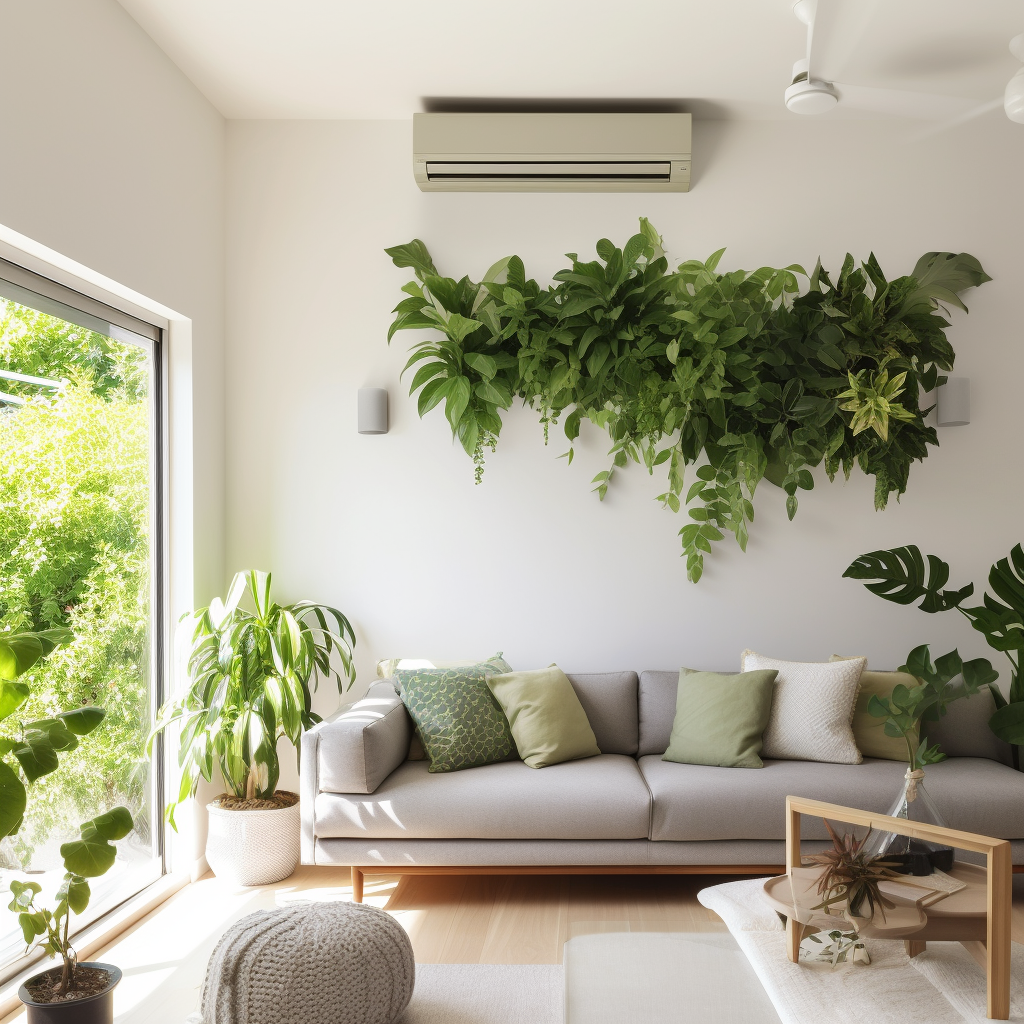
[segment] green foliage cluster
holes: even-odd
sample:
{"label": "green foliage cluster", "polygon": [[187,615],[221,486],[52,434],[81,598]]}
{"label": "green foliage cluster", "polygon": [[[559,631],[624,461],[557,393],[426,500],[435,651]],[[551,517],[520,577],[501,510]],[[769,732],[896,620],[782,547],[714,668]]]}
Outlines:
{"label": "green foliage cluster", "polygon": [[[179,726],[180,802],[195,793],[200,777],[211,782],[215,766],[234,795],[245,799],[268,798],[275,792],[279,776],[278,740],[284,736],[298,748],[302,733],[322,719],[311,710],[311,680],[315,690],[321,677],[336,679],[339,693],[356,678],[351,652],[356,640],[349,620],[335,608],[306,601],[281,606],[271,599],[271,574],[252,570],[236,574],[226,598],[194,612],[193,642],[188,664],[190,686],[185,695],[162,706],[153,736],[175,723]],[[331,656],[335,653],[342,666],[341,673],[332,667]],[[174,802],[167,809],[168,820],[174,825]],[[246,595],[250,600],[252,611],[240,606]]]}
{"label": "green foliage cluster", "polygon": [[[147,353],[144,349],[117,341],[78,325],[0,297],[0,369],[33,376],[76,382],[105,399],[138,402],[146,397],[148,384]],[[6,380],[0,384],[0,390],[29,398],[39,393],[35,385]]]}
{"label": "green foliage cluster", "polygon": [[[480,283],[440,276],[420,239],[386,250],[396,265],[415,271],[388,335],[407,329],[437,328],[444,337],[417,343],[408,362],[421,416],[442,402],[454,435],[476,462],[479,481],[485,448],[495,449],[503,413],[517,397],[538,410],[545,427],[559,419],[571,444],[586,419],[609,432],[613,464],[593,480],[602,499],[616,470],[632,459],[649,470],[665,465],[669,487],[658,499],[676,513],[687,504],[691,522],[680,530],[689,578],[696,583],[703,571],[703,556],[728,530],[745,549],[756,486],[764,478],[784,489],[790,519],[797,513],[797,490],[813,488],[812,468],[823,464],[830,479],[857,466],[875,478],[875,506],[884,509],[890,494],[905,492],[911,464],[937,442],[934,429],[926,425],[917,395],[943,381],[954,360],[939,302],[963,307],[959,293],[990,278],[968,254],[928,253],[910,275],[888,281],[873,255],[858,268],[848,255],[834,281],[819,263],[809,276],[800,266],[719,273],[720,250],[704,262],[689,260],[670,273],[661,238],[646,219],[621,250],[604,238],[596,244],[598,260],[582,262],[573,252],[549,289],[528,278],[519,256],[504,258],[489,269]],[[685,491],[684,467],[704,458],[693,483]]]}
{"label": "green foliage cluster", "polygon": [[[999,559],[990,569],[988,580],[992,593],[984,592],[981,605],[964,606],[975,590],[973,582],[958,589],[945,589],[950,573],[948,563],[934,555],[923,556],[919,548],[913,545],[871,552],[860,556],[844,571],[844,576],[865,582],[866,589],[893,603],[907,605],[920,601],[919,608],[925,612],[934,613],[955,609],[965,616],[976,630],[982,633],[990,647],[1005,654],[1012,667],[1008,697],[994,684],[999,675],[986,658],[963,664],[962,673],[967,692],[973,692],[981,685],[989,685],[997,709],[989,724],[994,733],[1012,747],[1015,768],[1021,768],[1019,747],[1024,744],[1024,680],[1020,671],[1024,654],[1024,550],[1018,543],[1012,549],[1008,558]],[[951,678],[961,670],[952,660],[956,654],[947,655],[946,678]],[[917,653],[928,648],[918,648],[908,659],[908,665]],[[945,659],[936,659],[936,667]]]}
{"label": "green foliage cluster", "polygon": [[150,717],[148,688],[150,427],[144,375],[133,383],[132,373],[143,373],[146,353],[20,306],[12,310],[9,303],[0,340],[0,367],[30,374],[73,379],[55,396],[35,390],[25,405],[0,410],[0,633],[70,627],[74,639],[25,674],[32,691],[20,713],[45,720],[66,709],[102,704],[108,712],[93,742],[67,754],[64,771],[36,782],[26,827],[3,846],[6,866],[28,865],[35,848],[56,834],[69,834],[77,821],[121,803],[129,804],[143,833],[147,827],[145,739]]}
{"label": "green foliage cluster", "polygon": [[[22,677],[60,645],[72,639],[68,630],[60,629],[0,634],[0,838],[16,834],[22,826],[27,804],[27,785],[57,771],[60,754],[67,754],[79,747],[79,738],[94,732],[105,716],[102,707],[80,707],[41,720],[11,723],[13,716],[25,706],[32,689]],[[90,903],[91,891],[87,878],[104,875],[113,865],[117,854],[112,842],[126,837],[135,826],[129,810],[120,806],[80,825],[80,838],[60,846],[66,874],[56,894],[57,904],[53,911],[34,904],[42,888],[39,882],[12,880],[10,910],[16,913],[27,945],[42,936],[40,946],[50,957],[60,955],[64,961],[57,993],[63,995],[75,987],[77,958],[69,939],[71,913],[81,914]]]}

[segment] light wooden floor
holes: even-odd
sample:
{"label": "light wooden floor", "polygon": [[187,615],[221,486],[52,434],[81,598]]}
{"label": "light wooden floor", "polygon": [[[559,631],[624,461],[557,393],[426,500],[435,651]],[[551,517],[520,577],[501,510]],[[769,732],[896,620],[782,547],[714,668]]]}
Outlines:
{"label": "light wooden floor", "polygon": [[[574,935],[610,931],[723,931],[723,922],[697,902],[696,893],[704,887],[731,880],[728,876],[411,876],[403,878],[367,876],[364,900],[393,914],[410,935],[417,961],[426,963],[560,964],[563,943]],[[117,1024],[178,1024],[197,1007],[199,981],[195,965],[204,963],[221,933],[231,922],[254,910],[314,899],[351,900],[349,870],[303,867],[282,883],[255,889],[236,889],[211,876],[184,888],[94,958],[121,966],[125,978],[114,994]],[[1024,877],[1018,875],[1013,916],[1013,939],[1024,942]],[[1,1024],[25,1020],[21,1012],[2,1019]]]}

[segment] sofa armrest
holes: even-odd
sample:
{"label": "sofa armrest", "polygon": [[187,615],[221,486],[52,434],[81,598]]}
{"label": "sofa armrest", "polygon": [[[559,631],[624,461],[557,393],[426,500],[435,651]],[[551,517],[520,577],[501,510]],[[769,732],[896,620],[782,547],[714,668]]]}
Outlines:
{"label": "sofa armrest", "polygon": [[301,738],[300,794],[301,798],[301,858],[303,864],[316,864],[316,798],[320,792],[371,793],[407,758],[411,733],[411,720],[392,683],[385,681],[373,684],[362,699],[342,707],[334,714],[303,734]]}
{"label": "sofa armrest", "polygon": [[329,720],[319,724],[314,731],[317,735],[315,745],[317,792],[370,794],[407,758],[411,728],[408,714],[401,700],[395,692],[378,684],[362,699],[344,708]]}

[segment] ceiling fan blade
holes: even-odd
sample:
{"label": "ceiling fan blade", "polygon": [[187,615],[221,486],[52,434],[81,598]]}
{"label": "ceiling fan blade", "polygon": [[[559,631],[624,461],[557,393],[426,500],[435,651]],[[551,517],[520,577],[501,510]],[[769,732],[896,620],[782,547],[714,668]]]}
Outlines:
{"label": "ceiling fan blade", "polygon": [[935,136],[997,109],[1002,109],[1004,102],[1003,96],[999,96],[994,99],[975,106],[965,112],[924,129],[910,137],[908,141],[917,142]]}
{"label": "ceiling fan blade", "polygon": [[947,122],[969,115],[977,106],[975,101],[954,97],[900,90],[884,89],[833,82],[841,105],[848,108],[880,113],[888,116],[912,119]]}
{"label": "ceiling fan blade", "polygon": [[828,82],[841,76],[847,62],[866,34],[881,0],[846,0],[817,0],[814,18],[809,30],[808,50],[809,66],[809,77]]}

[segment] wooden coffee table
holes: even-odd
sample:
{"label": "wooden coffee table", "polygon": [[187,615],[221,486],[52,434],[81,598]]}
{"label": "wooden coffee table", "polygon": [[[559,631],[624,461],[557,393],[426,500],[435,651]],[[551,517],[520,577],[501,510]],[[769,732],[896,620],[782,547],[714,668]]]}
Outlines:
{"label": "wooden coffee table", "polygon": [[1012,881],[1010,842],[827,803],[789,796],[787,800],[787,874],[765,881],[765,893],[777,911],[787,918],[787,950],[790,961],[798,962],[800,944],[812,919],[821,917],[822,912],[810,909],[822,901],[816,889],[823,866],[803,867],[800,851],[801,814],[806,814],[946,845],[986,855],[986,867],[956,861],[948,874],[967,883],[965,888],[926,908],[897,900],[897,907],[869,920],[847,918],[863,938],[903,939],[910,957],[925,951],[927,941],[960,941],[983,967],[987,977],[987,1017],[1006,1021],[1009,1015],[1010,973],[1010,924]]}

